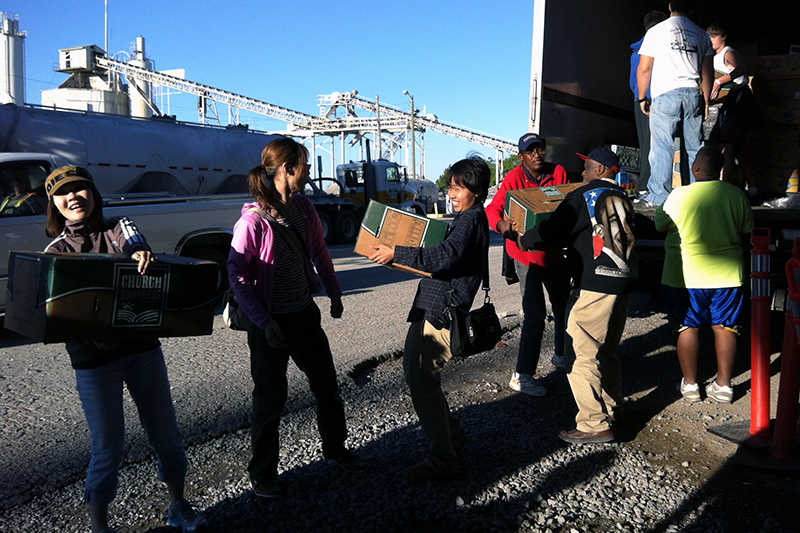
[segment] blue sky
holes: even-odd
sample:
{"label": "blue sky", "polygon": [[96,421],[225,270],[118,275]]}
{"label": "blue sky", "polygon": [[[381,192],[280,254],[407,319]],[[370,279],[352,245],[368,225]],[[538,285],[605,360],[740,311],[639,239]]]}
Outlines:
{"label": "blue sky", "polygon": [[[109,53],[127,52],[138,36],[145,36],[148,56],[154,59],[157,70],[184,68],[188,79],[314,115],[318,114],[318,95],[355,90],[368,99],[379,95],[381,102],[409,110],[409,101],[403,89],[414,95],[416,108],[436,114],[440,120],[516,141],[527,128],[533,0],[436,2],[411,0],[403,1],[338,2],[305,0],[295,2],[233,0],[228,2],[152,0],[125,1],[109,0]],[[58,59],[58,49],[89,44],[104,45],[104,0],[6,0],[0,9],[20,19],[20,29],[26,32],[26,98],[29,103],[41,104],[40,90],[56,88],[67,76],[52,70]],[[432,131],[425,134],[427,177],[435,180],[447,166],[473,150],[494,158],[494,150],[457,140]],[[171,98],[171,113],[184,120],[197,121],[196,97]],[[282,130],[286,124],[264,117],[242,113],[241,120],[259,129]],[[219,107],[220,114],[227,117],[227,106]],[[403,163],[403,151],[396,158]]]}

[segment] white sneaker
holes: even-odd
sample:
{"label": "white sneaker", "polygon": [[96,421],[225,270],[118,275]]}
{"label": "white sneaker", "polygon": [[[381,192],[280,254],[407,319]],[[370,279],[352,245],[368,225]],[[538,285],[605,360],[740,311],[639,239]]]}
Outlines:
{"label": "white sneaker", "polygon": [[706,393],[709,399],[712,399],[720,403],[732,403],[733,391],[730,386],[719,386],[715,381],[713,381],[706,386]]}
{"label": "white sneaker", "polygon": [[692,403],[697,402],[701,400],[699,385],[697,383],[691,384],[686,384],[684,379],[682,378],[679,388],[679,390],[684,399]]}
{"label": "white sneaker", "polygon": [[563,356],[553,355],[551,359],[551,363],[557,368],[564,369],[566,365],[565,364],[565,360]]}
{"label": "white sneaker", "polygon": [[657,209],[658,205],[653,203],[645,198],[635,198],[634,203],[637,207],[651,209]]}
{"label": "white sneaker", "polygon": [[546,388],[540,384],[531,376],[514,372],[509,383],[510,388],[514,390],[528,395],[541,397],[547,394]]}

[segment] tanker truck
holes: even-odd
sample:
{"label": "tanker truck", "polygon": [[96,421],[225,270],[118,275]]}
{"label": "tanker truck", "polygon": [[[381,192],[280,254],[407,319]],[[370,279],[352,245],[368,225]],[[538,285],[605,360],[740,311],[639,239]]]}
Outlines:
{"label": "tanker truck", "polygon": [[[171,118],[138,118],[85,111],[55,110],[28,105],[0,104],[0,199],[5,198],[19,182],[25,182],[31,191],[44,198],[43,181],[52,170],[62,165],[77,165],[88,169],[104,199],[104,216],[128,216],[135,221],[155,251],[217,261],[221,266],[220,282],[223,287],[227,278],[224,268],[234,225],[240,214],[242,204],[250,199],[246,175],[259,161],[263,147],[278,136],[251,131],[244,127],[211,127],[177,121]],[[50,240],[44,233],[46,215],[38,214],[27,216],[0,216],[0,294],[5,294],[8,276],[8,250],[42,250]],[[356,229],[353,201],[325,193],[310,182],[304,193],[316,206],[325,230],[326,240],[331,241],[334,235],[354,233]],[[334,231],[337,222],[348,227]],[[0,312],[5,307],[3,296],[0,300]]]}

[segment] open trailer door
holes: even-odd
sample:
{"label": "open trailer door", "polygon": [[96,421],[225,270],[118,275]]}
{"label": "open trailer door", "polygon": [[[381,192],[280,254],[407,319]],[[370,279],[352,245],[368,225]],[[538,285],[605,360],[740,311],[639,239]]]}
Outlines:
{"label": "open trailer door", "polygon": [[534,0],[533,5],[533,24],[530,91],[529,117],[528,128],[529,132],[539,133],[539,119],[541,112],[542,84],[542,70],[543,66],[545,11],[546,0]]}

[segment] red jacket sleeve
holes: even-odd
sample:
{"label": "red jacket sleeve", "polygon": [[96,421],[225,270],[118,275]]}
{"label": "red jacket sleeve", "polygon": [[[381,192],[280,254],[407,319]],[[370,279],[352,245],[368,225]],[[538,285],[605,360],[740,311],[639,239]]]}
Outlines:
{"label": "red jacket sleeve", "polygon": [[555,184],[558,185],[568,184],[569,182],[568,177],[566,171],[564,167],[560,165],[555,165],[555,169],[553,173]]}
{"label": "red jacket sleeve", "polygon": [[485,209],[486,214],[489,222],[490,229],[493,231],[497,231],[497,226],[498,222],[504,219],[504,211],[506,203],[506,196],[508,185],[508,180],[504,179],[495,195],[490,203]]}

